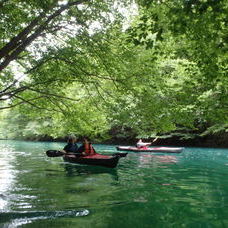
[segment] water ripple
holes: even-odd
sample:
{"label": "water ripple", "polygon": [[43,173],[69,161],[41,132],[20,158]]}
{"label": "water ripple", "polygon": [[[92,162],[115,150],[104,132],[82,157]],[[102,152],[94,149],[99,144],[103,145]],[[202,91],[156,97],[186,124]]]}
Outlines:
{"label": "water ripple", "polygon": [[85,209],[81,209],[83,210],[75,210],[55,211],[48,211],[50,212],[44,211],[24,212],[4,212],[0,214],[0,220],[1,222],[5,222],[3,226],[3,228],[15,228],[20,226],[23,225],[31,223],[36,220],[55,219],[55,218],[64,217],[80,217],[89,215],[89,210]]}

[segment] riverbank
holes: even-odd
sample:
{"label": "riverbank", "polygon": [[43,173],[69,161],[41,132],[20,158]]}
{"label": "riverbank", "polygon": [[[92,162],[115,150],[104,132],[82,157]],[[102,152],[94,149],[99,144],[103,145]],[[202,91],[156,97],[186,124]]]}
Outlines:
{"label": "riverbank", "polygon": [[[210,135],[202,137],[198,136],[195,137],[190,139],[184,139],[180,137],[176,136],[174,136],[167,138],[160,138],[152,145],[157,146],[169,146],[190,147],[205,147],[224,148],[228,148],[228,134],[226,133],[219,133],[221,134]],[[121,137],[114,137],[114,136],[109,139],[105,140],[98,139],[92,140],[93,143],[98,144],[103,144],[122,145],[135,145],[138,139],[134,138],[126,137],[127,138]],[[53,138],[49,136],[41,136],[43,137],[39,137],[20,139],[11,139],[14,140],[39,141],[50,142],[66,142],[67,138],[65,137]],[[152,138],[147,138],[149,139],[144,139],[145,142],[150,142],[154,139]],[[1,140],[7,140],[5,139],[0,139]]]}
{"label": "riverbank", "polygon": [[[177,136],[175,136],[168,138],[160,138],[152,145],[161,146],[170,146],[191,147],[205,147],[224,148],[228,148],[228,134],[221,134],[213,135],[203,136],[205,137],[196,136],[195,138],[189,139],[183,139]],[[127,138],[129,139],[123,138],[113,138],[104,142],[105,144],[109,144],[130,145],[134,145],[137,141],[137,139],[133,139]],[[144,141],[146,142],[150,142],[154,139],[153,138],[149,139],[145,139]]]}

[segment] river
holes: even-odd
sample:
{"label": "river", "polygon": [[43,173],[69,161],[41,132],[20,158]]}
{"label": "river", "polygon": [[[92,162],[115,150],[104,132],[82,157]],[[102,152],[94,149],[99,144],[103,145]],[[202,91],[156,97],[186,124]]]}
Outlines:
{"label": "river", "polygon": [[[204,148],[187,148],[180,154],[139,153],[129,152],[126,158],[121,158],[116,169],[69,164],[63,161],[61,157],[55,158],[48,158],[44,152],[50,149],[61,149],[64,144],[60,143],[32,142],[0,140],[0,228],[24,227],[29,228],[53,227],[57,228],[86,227],[117,228],[140,227],[156,227],[160,228],[171,227],[228,227],[228,149]],[[101,153],[108,154],[116,152],[115,145],[94,145],[95,149]]]}

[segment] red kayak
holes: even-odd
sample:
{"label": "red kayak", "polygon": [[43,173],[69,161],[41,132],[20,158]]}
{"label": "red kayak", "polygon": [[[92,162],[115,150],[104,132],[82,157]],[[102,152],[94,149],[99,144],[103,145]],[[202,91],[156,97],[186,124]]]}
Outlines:
{"label": "red kayak", "polygon": [[167,153],[180,153],[182,152],[184,148],[182,147],[145,147],[139,148],[131,146],[116,146],[117,150],[124,151],[141,152],[150,152]]}
{"label": "red kayak", "polygon": [[126,157],[127,153],[117,153],[110,155],[102,155],[97,153],[92,155],[86,155],[70,153],[65,154],[64,152],[56,150],[49,150],[45,152],[48,157],[58,157],[63,156],[64,161],[70,162],[72,163],[76,163],[89,165],[102,166],[111,168],[115,168],[117,166],[118,162],[121,157]]}
{"label": "red kayak", "polygon": [[117,165],[120,158],[120,157],[124,157],[128,154],[126,153],[118,153],[112,155],[112,156],[97,154],[97,153],[93,155],[80,156],[72,154],[67,155],[67,154],[63,156],[64,161],[70,162],[72,163],[76,163],[89,165],[102,166],[111,168],[115,168]]}

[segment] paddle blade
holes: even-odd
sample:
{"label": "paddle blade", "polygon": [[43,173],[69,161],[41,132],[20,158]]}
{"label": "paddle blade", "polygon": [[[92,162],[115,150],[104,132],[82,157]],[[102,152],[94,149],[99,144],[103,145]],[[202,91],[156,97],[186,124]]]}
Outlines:
{"label": "paddle blade", "polygon": [[59,157],[64,155],[64,152],[56,150],[48,150],[47,152],[46,150],[46,155],[49,157]]}

